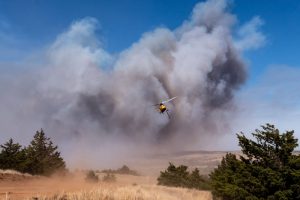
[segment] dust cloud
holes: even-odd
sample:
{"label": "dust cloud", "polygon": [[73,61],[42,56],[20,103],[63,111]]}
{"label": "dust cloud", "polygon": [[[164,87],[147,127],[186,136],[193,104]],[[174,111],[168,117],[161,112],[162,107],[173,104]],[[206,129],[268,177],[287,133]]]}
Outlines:
{"label": "dust cloud", "polygon": [[[95,33],[99,23],[93,18],[85,18],[75,22],[42,52],[19,64],[26,70],[1,75],[0,120],[1,132],[5,132],[18,141],[25,143],[31,139],[35,130],[43,128],[48,136],[58,145],[69,165],[81,167],[88,166],[117,166],[128,158],[149,153],[187,149],[196,144],[199,148],[207,142],[211,143],[213,137],[223,134],[230,128],[230,119],[234,112],[234,94],[246,80],[246,68],[241,55],[243,51],[243,40],[249,40],[249,33],[236,42],[233,37],[233,28],[237,21],[236,17],[229,12],[228,1],[222,0],[210,0],[196,5],[189,19],[183,22],[181,26],[174,30],[162,27],[146,33],[135,43],[117,55],[113,55],[103,49],[101,42]],[[177,95],[177,99],[167,105],[170,110],[171,119],[158,113],[152,105]]]}

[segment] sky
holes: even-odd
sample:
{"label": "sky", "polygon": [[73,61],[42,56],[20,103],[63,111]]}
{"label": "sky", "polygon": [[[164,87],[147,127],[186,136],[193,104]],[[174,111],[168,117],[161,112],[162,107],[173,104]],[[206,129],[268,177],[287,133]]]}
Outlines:
{"label": "sky", "polygon": [[[68,0],[60,1],[56,0],[52,1],[31,0],[27,1],[15,0],[10,1],[4,0],[0,2],[0,24],[2,49],[1,50],[1,60],[10,60],[20,56],[26,56],[28,48],[34,50],[45,46],[54,40],[57,35],[63,31],[73,22],[85,17],[93,17],[97,19],[101,27],[98,33],[104,43],[107,50],[112,53],[121,51],[128,47],[139,38],[145,32],[152,30],[154,27],[163,26],[173,29],[180,25],[183,21],[187,19],[198,0],[177,1],[167,0],[161,1],[157,0],[137,1],[132,0],[114,1],[72,1]],[[247,58],[251,61],[251,72],[253,81],[269,65],[277,64],[293,66],[299,66],[299,61],[295,52],[299,51],[299,38],[300,28],[297,23],[300,16],[300,3],[295,0],[289,0],[285,1],[281,0],[272,1],[264,0],[257,0],[251,1],[247,0],[237,1],[232,3],[231,8],[232,12],[238,16],[238,23],[242,24],[250,19],[254,16],[260,16],[264,23],[262,29],[267,38],[267,44],[262,48],[247,54]],[[12,47],[12,49],[7,49],[7,47]]]}
{"label": "sky", "polygon": [[[233,1],[225,1],[228,5],[228,12],[235,16],[235,22],[232,29],[232,36],[239,52],[246,65],[248,75],[247,79],[234,94],[235,112],[227,135],[215,143],[204,147],[214,149],[236,149],[235,135],[229,133],[243,132],[248,133],[268,122],[276,124],[282,131],[291,130],[296,130],[296,136],[300,137],[300,126],[297,121],[300,116],[300,63],[299,59],[300,45],[300,28],[299,24],[300,14],[300,2],[296,0],[247,0]],[[58,44],[63,33],[67,33],[71,25],[83,19],[93,19],[96,24],[95,36],[102,49],[105,49],[104,56],[110,57],[119,56],[128,49],[132,49],[145,34],[159,28],[165,28],[174,32],[191,18],[193,10],[196,4],[204,1],[188,0],[147,0],[141,1],[135,0],[109,1],[89,0],[85,1],[57,0],[50,1],[40,0],[1,0],[0,5],[0,65],[1,73],[26,73],[31,67],[47,61],[36,57],[42,57],[46,50]],[[17,131],[17,128],[10,131],[6,128],[1,130],[10,132]],[[8,139],[6,134],[1,140]],[[244,36],[249,40],[243,40]],[[2,91],[2,96],[6,93]]]}
{"label": "sky", "polygon": [[[57,35],[66,29],[72,22],[85,17],[95,17],[99,22],[100,26],[98,34],[108,51],[112,53],[120,52],[131,45],[134,42],[145,32],[152,30],[154,27],[163,26],[173,29],[180,25],[189,15],[194,6],[198,2],[197,0],[179,1],[166,0],[162,1],[157,0],[137,1],[132,0],[114,1],[72,1],[68,0],[60,1],[56,0],[52,1],[31,0],[27,1],[15,0],[10,1],[4,0],[0,2],[0,20],[1,60],[17,60],[14,58],[22,58],[28,54],[28,49],[33,51],[43,47],[53,41]],[[250,72],[251,76],[249,82],[251,83],[255,81],[269,65],[286,65],[295,67],[299,66],[299,60],[295,52],[299,52],[300,35],[300,28],[297,23],[300,16],[300,3],[295,0],[289,0],[285,1],[281,0],[272,1],[264,0],[263,1],[257,0],[251,1],[247,0],[237,1],[232,3],[231,8],[232,12],[238,16],[238,23],[242,24],[250,19],[254,16],[260,16],[264,23],[262,29],[267,38],[265,47],[245,54],[251,64]]]}

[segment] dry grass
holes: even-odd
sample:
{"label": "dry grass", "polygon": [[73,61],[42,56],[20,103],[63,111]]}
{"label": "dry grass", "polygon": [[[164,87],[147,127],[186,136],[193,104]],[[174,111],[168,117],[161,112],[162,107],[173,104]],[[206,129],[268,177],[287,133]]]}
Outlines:
{"label": "dry grass", "polygon": [[32,175],[25,173],[21,173],[17,171],[13,170],[4,170],[0,169],[0,174],[15,175],[25,176],[32,177]]}
{"label": "dry grass", "polygon": [[[208,173],[217,166],[221,159],[227,152],[182,152],[184,153],[165,155],[159,155],[142,158],[127,164],[143,174],[140,176],[122,175],[116,174],[117,182],[112,184],[101,182],[97,184],[89,184],[84,181],[85,173],[74,174],[70,177],[63,178],[58,176],[49,178],[29,175],[10,170],[0,170],[0,200],[6,200],[6,193],[9,200],[14,200],[35,199],[31,197],[38,197],[39,200],[99,200],[103,199],[110,200],[118,199],[123,200],[151,200],[174,200],[178,199],[191,200],[195,199],[202,200],[212,200],[211,193],[206,191],[200,191],[181,188],[171,188],[156,185],[158,175],[161,170],[165,170],[168,166],[168,160],[177,165],[182,164],[189,166],[190,169],[198,167],[202,174]],[[101,180],[105,173],[97,173]]]}
{"label": "dry grass", "polygon": [[63,193],[55,195],[51,197],[46,197],[38,196],[37,198],[40,200],[63,200],[67,199],[68,200],[183,200],[181,199],[190,200],[212,200],[212,196],[210,192],[206,191],[202,191],[186,189],[182,188],[174,188],[152,185],[151,186],[147,185],[127,186],[105,185],[101,185],[100,187],[87,191],[76,192],[72,193]]}

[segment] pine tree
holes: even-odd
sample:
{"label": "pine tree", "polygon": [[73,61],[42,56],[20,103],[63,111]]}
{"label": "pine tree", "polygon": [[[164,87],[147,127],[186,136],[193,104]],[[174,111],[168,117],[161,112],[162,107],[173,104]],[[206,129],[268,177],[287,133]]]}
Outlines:
{"label": "pine tree", "polygon": [[58,147],[53,145],[53,143],[50,139],[46,137],[44,132],[41,128],[41,130],[36,132],[33,139],[27,149],[28,165],[28,172],[32,174],[46,175],[47,176],[53,174],[55,171],[60,170],[65,170],[65,163],[63,159],[60,155],[60,152],[57,151]]}
{"label": "pine tree", "polygon": [[193,188],[201,190],[209,190],[210,186],[208,180],[201,176],[198,168],[195,168],[191,173],[188,171],[188,167],[184,165],[179,165],[177,168],[174,164],[170,163],[167,169],[163,172],[161,171],[159,176],[157,180],[158,180],[158,185],[163,185],[167,186],[180,187]]}
{"label": "pine tree", "polygon": [[174,164],[170,163],[169,164],[168,168],[164,172],[160,172],[160,175],[157,180],[158,180],[158,185],[162,185],[178,187],[188,187],[189,183],[188,185],[189,172],[187,170],[188,167],[183,165],[181,165],[177,167]]}
{"label": "pine tree", "polygon": [[199,184],[202,180],[202,177],[200,176],[200,172],[198,168],[196,168],[196,169],[192,171],[192,172],[189,176],[189,187],[192,188],[197,188]]}
{"label": "pine tree", "polygon": [[200,175],[200,172],[198,168],[195,168],[190,174],[189,176],[188,185],[189,188],[193,188],[201,190],[209,190],[210,188],[207,178],[203,177],[205,176]]}
{"label": "pine tree", "polygon": [[221,164],[210,175],[215,194],[221,197],[225,200],[230,199],[240,200],[249,199],[270,199],[279,200],[300,199],[300,156],[291,154],[298,145],[297,140],[293,135],[294,131],[287,131],[281,135],[274,125],[267,124],[262,126],[262,130],[257,130],[252,134],[255,140],[248,139],[243,133],[237,135],[243,154],[238,160],[234,154],[227,154],[222,160]]}
{"label": "pine tree", "polygon": [[1,145],[0,162],[0,168],[3,169],[11,169],[16,170],[22,172],[24,172],[26,167],[25,164],[26,157],[25,156],[25,151],[19,143],[15,143],[14,144],[13,139],[9,139],[9,141],[2,145]]}

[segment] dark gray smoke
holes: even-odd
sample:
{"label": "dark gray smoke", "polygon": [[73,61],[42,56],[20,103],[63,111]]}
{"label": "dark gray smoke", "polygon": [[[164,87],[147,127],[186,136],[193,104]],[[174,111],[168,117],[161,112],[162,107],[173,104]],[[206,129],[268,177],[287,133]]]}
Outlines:
{"label": "dark gray smoke", "polygon": [[[20,134],[23,130],[26,134],[20,137],[30,138],[34,131],[41,127],[63,147],[65,154],[71,154],[69,161],[79,160],[91,152],[97,151],[100,158],[106,157],[105,151],[118,154],[121,152],[140,151],[141,147],[148,150],[154,145],[155,149],[166,148],[184,148],[189,146],[203,138],[222,132],[228,125],[228,115],[232,110],[232,101],[235,91],[245,82],[246,76],[245,66],[240,56],[241,49],[237,50],[236,46],[233,40],[231,30],[236,20],[234,16],[227,12],[227,2],[223,0],[210,0],[195,6],[191,18],[180,27],[173,31],[166,28],[158,28],[151,32],[144,34],[142,38],[117,56],[113,56],[101,48],[101,44],[94,34],[97,24],[96,19],[86,18],[74,23],[65,33],[61,34],[44,54],[41,62],[44,67],[38,67],[23,75],[15,75],[15,81],[6,81],[2,78],[4,84],[0,87],[1,91],[8,90],[5,96],[1,97],[2,113],[1,111],[2,129],[11,133]],[[167,105],[171,111],[171,119],[158,113],[152,105],[174,96],[179,97],[171,103]]]}

